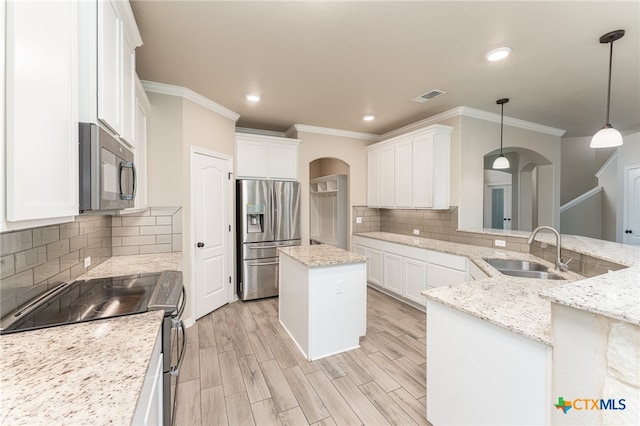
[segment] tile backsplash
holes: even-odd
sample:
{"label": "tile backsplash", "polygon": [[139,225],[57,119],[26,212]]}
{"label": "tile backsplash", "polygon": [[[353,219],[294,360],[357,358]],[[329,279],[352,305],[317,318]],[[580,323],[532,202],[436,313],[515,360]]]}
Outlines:
{"label": "tile backsplash", "polygon": [[[387,232],[408,235],[415,235],[414,230],[418,230],[421,237],[458,243],[490,247],[494,247],[496,237],[492,235],[458,230],[458,208],[454,206],[447,210],[399,209],[385,209],[369,208],[365,206],[353,206],[353,221],[352,228],[354,233],[371,232]],[[509,236],[498,238],[506,241],[506,247],[500,247],[512,251],[529,252],[529,247],[524,237]],[[356,217],[361,217],[362,223],[356,223]]]}
{"label": "tile backsplash", "polygon": [[142,212],[113,217],[112,222],[112,244],[113,256],[145,254],[182,251],[182,207],[152,207]]}
{"label": "tile backsplash", "polygon": [[[0,317],[14,310],[20,305],[35,297],[56,285],[76,278],[112,256],[111,223],[111,216],[88,215],[86,216],[77,216],[73,222],[63,224],[9,232],[0,234]],[[91,265],[84,269],[83,262],[86,257],[91,257]]]}

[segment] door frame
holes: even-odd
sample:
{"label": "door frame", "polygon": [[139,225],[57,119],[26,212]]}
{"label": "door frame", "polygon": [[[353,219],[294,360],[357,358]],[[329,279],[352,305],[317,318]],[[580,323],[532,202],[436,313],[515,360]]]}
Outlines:
{"label": "door frame", "polygon": [[624,167],[623,180],[623,189],[622,196],[623,200],[622,219],[622,225],[620,228],[621,242],[624,244],[631,244],[628,237],[623,231],[630,226],[628,222],[629,208],[629,203],[630,201],[628,196],[630,172],[634,169],[640,169],[640,164],[635,164],[633,165],[628,165]]}
{"label": "door frame", "polygon": [[[227,187],[229,204],[228,207],[228,217],[230,229],[228,233],[228,248],[227,257],[228,269],[231,281],[228,285],[228,303],[234,301],[233,295],[235,294],[235,252],[234,241],[235,227],[231,225],[234,217],[234,203],[235,197],[233,181],[234,182],[233,156],[197,146],[191,145],[189,157],[189,201],[190,205],[189,214],[189,240],[190,272],[190,276],[191,292],[187,292],[192,296],[195,294],[196,248],[195,244],[196,238],[195,233],[196,213],[194,208],[195,202],[193,183],[195,179],[194,175],[195,171],[194,165],[195,155],[203,155],[227,161],[229,176]],[[191,297],[190,305],[192,314],[192,318],[190,322],[195,323],[196,311],[196,302],[194,297]]]}

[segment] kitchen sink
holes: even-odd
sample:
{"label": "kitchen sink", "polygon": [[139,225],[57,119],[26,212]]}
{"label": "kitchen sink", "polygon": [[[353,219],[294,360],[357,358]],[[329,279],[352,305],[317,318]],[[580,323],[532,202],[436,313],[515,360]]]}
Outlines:
{"label": "kitchen sink", "polygon": [[528,278],[543,279],[563,280],[564,278],[549,271],[547,267],[541,264],[534,262],[517,260],[497,259],[489,259],[485,258],[484,260],[503,274],[512,276]]}

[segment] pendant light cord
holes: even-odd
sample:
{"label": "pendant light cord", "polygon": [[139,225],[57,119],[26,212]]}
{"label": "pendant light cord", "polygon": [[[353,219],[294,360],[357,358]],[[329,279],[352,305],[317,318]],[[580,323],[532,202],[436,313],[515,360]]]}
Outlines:
{"label": "pendant light cord", "polygon": [[609,120],[610,110],[611,85],[612,63],[613,45],[613,41],[611,41],[610,44],[610,56],[609,67],[608,86],[607,97],[606,118],[605,123],[610,124]]}
{"label": "pendant light cord", "polygon": [[502,155],[503,141],[503,116],[504,104],[501,104],[501,142],[500,155]]}

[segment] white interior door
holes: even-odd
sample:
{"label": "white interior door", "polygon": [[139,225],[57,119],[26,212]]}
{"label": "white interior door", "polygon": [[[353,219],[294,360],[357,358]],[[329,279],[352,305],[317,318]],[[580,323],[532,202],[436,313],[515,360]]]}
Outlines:
{"label": "white interior door", "polygon": [[626,244],[640,245],[640,165],[627,170],[625,186],[624,214],[623,241]]}
{"label": "white interior door", "polygon": [[191,191],[194,223],[195,267],[195,315],[197,319],[229,302],[229,293],[228,289],[230,279],[229,266],[230,253],[229,240],[229,200],[229,163],[227,159],[213,156],[198,152],[191,152],[192,174]]}

